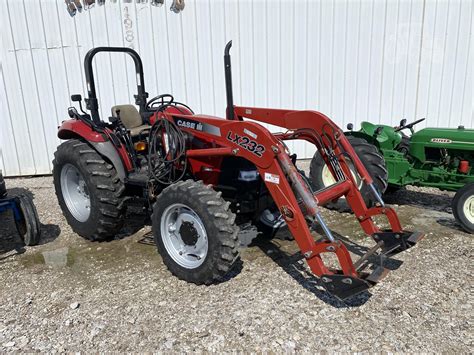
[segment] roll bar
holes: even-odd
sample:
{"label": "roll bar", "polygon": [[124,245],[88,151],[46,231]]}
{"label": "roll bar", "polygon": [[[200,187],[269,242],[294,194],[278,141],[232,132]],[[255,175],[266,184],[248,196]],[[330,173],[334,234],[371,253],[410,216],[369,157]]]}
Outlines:
{"label": "roll bar", "polygon": [[148,94],[145,90],[145,87],[143,71],[143,65],[139,54],[131,48],[121,47],[97,47],[88,51],[85,57],[84,62],[85,74],[88,92],[88,98],[85,99],[87,109],[90,110],[92,119],[98,125],[101,121],[98,109],[98,103],[93,70],[92,65],[92,61],[95,55],[100,52],[117,52],[126,53],[131,56],[134,61],[137,81],[137,93],[135,96],[135,103],[140,109],[140,113],[144,112],[145,110]]}

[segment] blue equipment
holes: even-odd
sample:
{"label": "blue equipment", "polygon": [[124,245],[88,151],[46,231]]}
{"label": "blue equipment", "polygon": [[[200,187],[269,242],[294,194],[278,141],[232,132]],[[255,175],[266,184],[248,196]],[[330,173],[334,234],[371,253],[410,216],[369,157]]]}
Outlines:
{"label": "blue equipment", "polygon": [[41,232],[39,220],[36,209],[30,197],[26,195],[22,194],[12,197],[8,197],[2,175],[0,171],[0,214],[8,210],[12,211],[17,230],[26,246],[30,246],[38,244]]}

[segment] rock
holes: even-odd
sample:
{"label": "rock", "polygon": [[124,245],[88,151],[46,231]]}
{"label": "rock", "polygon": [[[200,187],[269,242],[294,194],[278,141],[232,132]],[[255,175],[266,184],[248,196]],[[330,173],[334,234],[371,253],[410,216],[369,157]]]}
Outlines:
{"label": "rock", "polygon": [[10,342],[3,343],[3,347],[8,348],[15,346],[15,342],[14,341],[10,341]]}
{"label": "rock", "polygon": [[170,349],[172,348],[175,342],[175,340],[173,339],[168,339],[164,344],[165,348]]}
{"label": "rock", "polygon": [[296,347],[296,343],[293,341],[288,341],[284,343],[284,348],[288,349],[289,350],[294,350]]}
{"label": "rock", "polygon": [[15,339],[16,341],[17,347],[21,348],[27,345],[29,341],[28,337],[26,336],[21,336]]}
{"label": "rock", "polygon": [[69,307],[74,310],[75,309],[79,308],[80,304],[81,303],[75,302],[74,302],[70,304]]}

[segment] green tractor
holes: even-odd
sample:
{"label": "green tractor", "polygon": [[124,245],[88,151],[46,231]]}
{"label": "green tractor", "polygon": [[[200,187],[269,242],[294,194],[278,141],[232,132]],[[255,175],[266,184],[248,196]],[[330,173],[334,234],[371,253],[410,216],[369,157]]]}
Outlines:
{"label": "green tractor", "polygon": [[[376,188],[382,193],[396,190],[408,185],[438,188],[442,190],[456,191],[452,204],[453,215],[458,222],[468,233],[474,233],[474,130],[460,126],[456,129],[442,128],[425,128],[415,133],[413,127],[425,119],[420,119],[409,124],[403,119],[398,127],[362,122],[360,131],[353,131],[353,125],[349,124],[345,133],[362,161],[373,178]],[[311,162],[310,177],[315,189],[319,190],[331,185],[336,182],[331,171],[325,164],[320,154],[317,151]],[[371,199],[372,194],[361,192],[367,198],[369,204],[375,204]],[[411,136],[405,135],[404,130],[411,130]],[[367,187],[360,182],[361,190]],[[355,180],[360,181],[359,177],[354,175]]]}

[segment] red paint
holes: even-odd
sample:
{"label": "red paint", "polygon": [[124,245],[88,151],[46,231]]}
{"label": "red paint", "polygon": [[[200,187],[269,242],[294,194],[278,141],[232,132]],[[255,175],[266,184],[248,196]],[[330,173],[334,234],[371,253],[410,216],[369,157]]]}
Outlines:
{"label": "red paint", "polygon": [[[287,224],[313,273],[318,276],[335,273],[334,269],[326,267],[321,257],[321,253],[334,253],[338,259],[343,275],[355,277],[361,276],[356,272],[350,255],[345,245],[340,240],[333,243],[323,240],[316,242],[308,227],[305,217],[300,211],[298,200],[281,166],[300,184],[299,176],[294,176],[295,170],[288,158],[283,140],[303,139],[313,144],[322,152],[323,159],[329,163],[327,154],[323,153],[323,148],[330,147],[334,152],[347,179],[314,195],[315,201],[320,205],[343,196],[352,209],[363,230],[370,235],[380,231],[371,218],[379,214],[386,216],[394,233],[402,231],[401,223],[393,209],[380,207],[368,208],[365,203],[357,186],[343,153],[347,154],[352,160],[359,174],[366,183],[371,183],[372,179],[341,130],[326,116],[316,111],[301,111],[244,107],[235,106],[235,115],[241,119],[245,118],[282,127],[284,133],[272,134],[260,123],[238,120],[232,121],[205,115],[193,115],[187,110],[182,112],[171,106],[163,112],[156,113],[150,120],[152,124],[158,119],[167,119],[172,122],[176,120],[181,129],[191,137],[186,155],[188,160],[188,168],[196,180],[202,179],[206,184],[218,184],[222,161],[225,156],[241,157],[255,164],[267,188],[279,210],[288,211]],[[59,132],[60,138],[71,138],[70,135],[76,134],[89,141],[104,141],[111,132],[107,130],[105,135],[94,132],[82,122],[71,120],[65,122]],[[131,171],[131,162],[123,146],[118,150],[128,170]],[[190,127],[178,122],[181,118],[183,123],[187,119],[199,124],[194,127]],[[459,169],[467,172],[465,163],[461,162]],[[272,174],[273,179],[265,179],[265,174]],[[316,213],[318,209],[313,203],[312,212]],[[306,191],[304,185],[301,191]]]}
{"label": "red paint", "polygon": [[83,122],[75,119],[70,119],[62,122],[61,126],[59,127],[58,134],[59,139],[68,139],[73,138],[78,136],[83,138],[88,141],[93,142],[105,142],[107,139],[103,134],[95,131],[89,126]]}
{"label": "red paint", "polygon": [[187,150],[186,152],[186,156],[189,157],[203,157],[216,156],[220,156],[231,155],[233,150],[229,147],[225,147],[223,148],[215,148],[199,149],[195,149]]}
{"label": "red paint", "polygon": [[[292,211],[293,217],[287,220],[287,224],[303,254],[308,255],[306,259],[313,273],[317,275],[332,274],[333,270],[326,267],[321,257],[321,253],[332,252],[336,255],[344,275],[358,277],[347,248],[342,242],[331,243],[323,241],[315,242],[311,234],[304,216],[300,211],[297,199],[281,167],[279,160],[283,162],[285,151],[284,140],[303,139],[314,144],[321,150],[322,145],[332,147],[348,180],[314,195],[319,204],[344,196],[354,212],[363,230],[370,235],[380,231],[372,220],[373,216],[382,214],[386,216],[394,232],[402,231],[398,217],[391,208],[368,208],[357,188],[348,164],[342,154],[344,150],[352,159],[361,177],[369,184],[373,181],[342,131],[326,116],[318,112],[241,107],[235,107],[236,116],[249,118],[254,120],[279,126],[287,133],[273,135],[259,123],[247,121],[231,121],[204,115],[188,115],[164,113],[164,117],[174,122],[174,117],[190,118],[195,121],[216,127],[218,132],[213,134],[181,126],[182,130],[189,133],[203,145],[199,150],[192,146],[188,153],[189,162],[194,175],[207,183],[216,184],[220,171],[220,161],[211,160],[230,154],[247,159],[254,164],[263,178],[267,172],[279,177],[279,184],[264,181],[276,204],[280,210]],[[260,157],[233,140],[244,136],[256,141],[265,148]],[[325,133],[322,143],[317,137]],[[327,162],[327,156],[323,153],[323,157]]]}
{"label": "red paint", "polygon": [[463,160],[461,160],[458,169],[459,172],[463,174],[467,174],[469,171],[470,166],[469,165],[469,161]]}
{"label": "red paint", "polygon": [[[71,119],[62,122],[62,124],[59,128],[58,133],[58,137],[61,139],[83,138],[86,141],[96,143],[110,141],[109,135],[113,132],[107,128],[104,129],[104,133],[94,131],[90,126],[83,122],[75,119]],[[117,149],[117,150],[127,171],[132,171],[133,169],[132,163],[130,157],[127,152],[124,145]]]}

